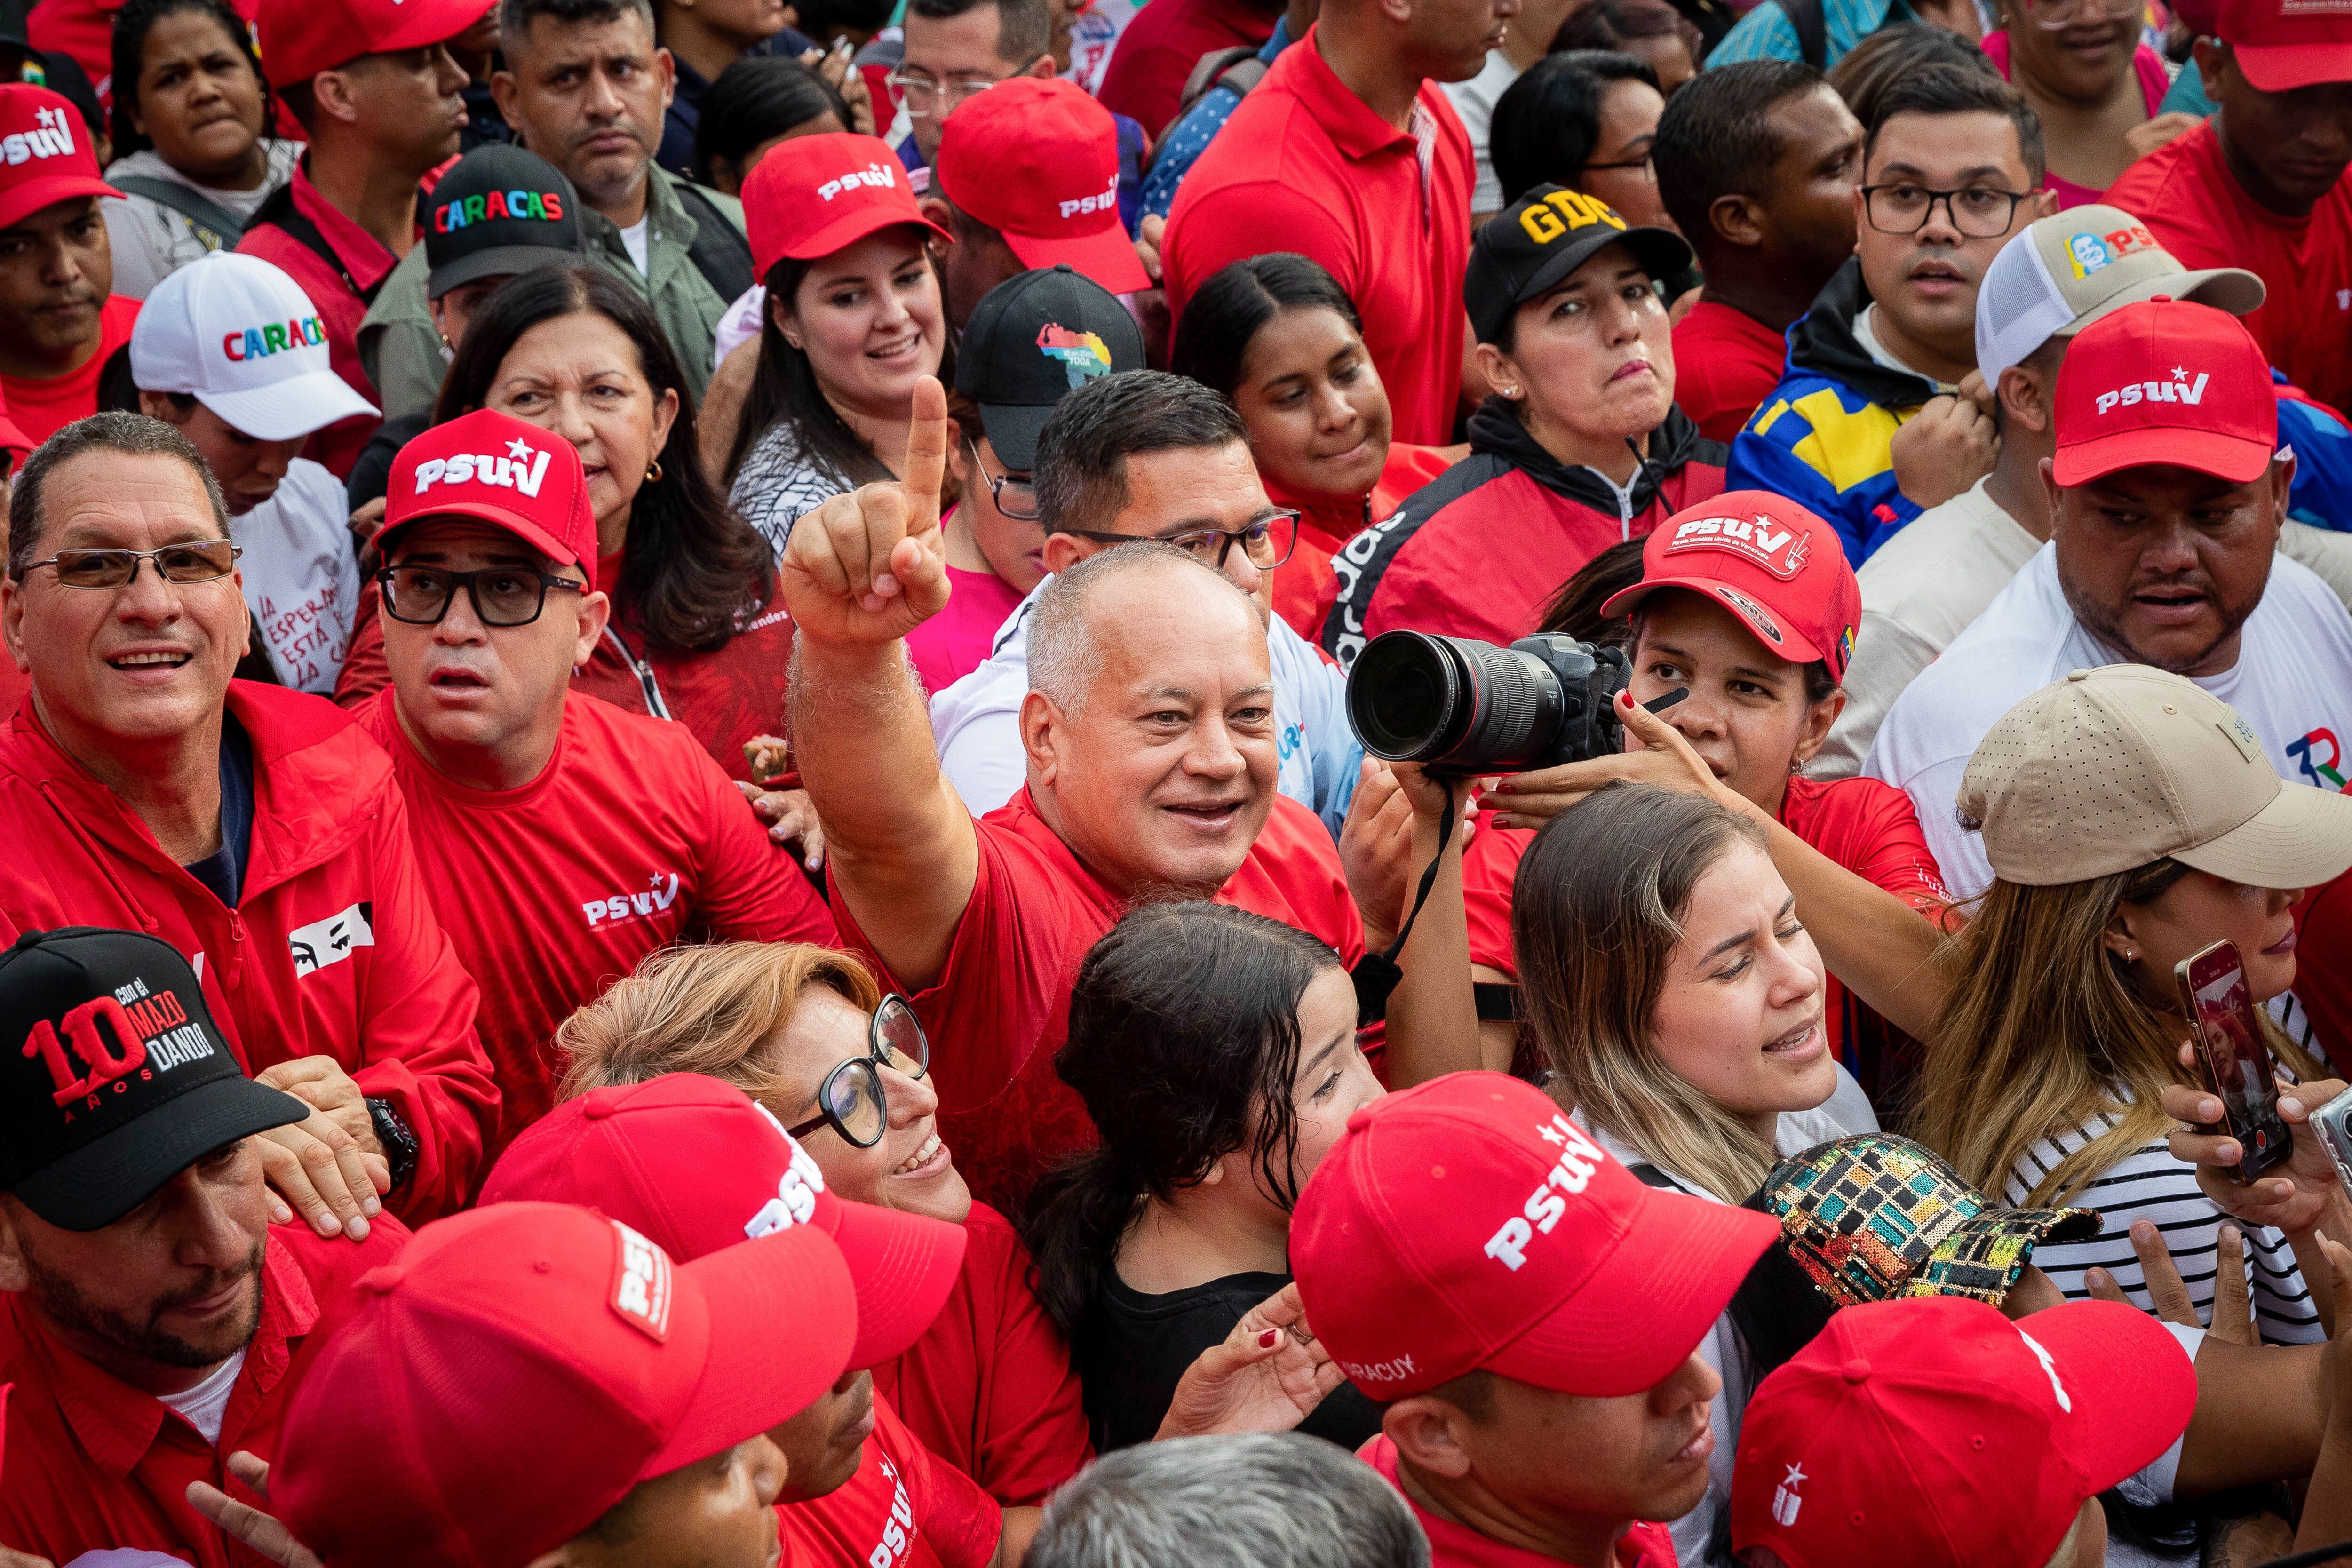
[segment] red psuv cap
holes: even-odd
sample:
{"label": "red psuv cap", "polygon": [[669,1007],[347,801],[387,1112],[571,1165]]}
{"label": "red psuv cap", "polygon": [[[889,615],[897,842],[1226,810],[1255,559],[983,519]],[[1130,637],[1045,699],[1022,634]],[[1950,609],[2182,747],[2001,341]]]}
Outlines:
{"label": "red psuv cap", "polygon": [[521,1133],[499,1159],[481,1193],[481,1203],[531,1199],[584,1205],[635,1226],[680,1258],[693,1259],[742,1241],[796,1227],[812,1227],[832,1237],[848,1263],[858,1303],[858,1334],[847,1364],[865,1369],[898,1357],[931,1325],[960,1275],[967,1238],[961,1226],[841,1199],[826,1191],[820,1168],[766,1110],[732,1085],[705,1075],[675,1072],[639,1084],[595,1089],[565,1102]]}
{"label": "red psuv cap", "polygon": [[481,409],[425,430],[401,448],[393,461],[384,521],[375,538],[378,550],[386,552],[404,527],[426,517],[467,516],[506,530],[559,565],[578,565],[593,591],[598,539],[583,467],[573,446],[546,430],[498,410]]}
{"label": "red psuv cap", "polygon": [[366,55],[410,50],[446,41],[470,27],[488,11],[495,0],[260,0],[257,18],[258,47],[264,73],[272,87],[284,89]]}
{"label": "red psuv cap", "polygon": [[2279,93],[2322,83],[2352,81],[2352,13],[2330,4],[2313,4],[2311,0],[2221,0],[2216,30],[2232,47],[2232,54],[2249,84],[2265,93]]}
{"label": "red psuv cap", "polygon": [[1730,1507],[1734,1550],[1769,1548],[1792,1568],[2042,1568],[2085,1501],[2155,1461],[2185,1431],[2197,1400],[2195,1370],[2171,1331],[2123,1302],[2074,1301],[2013,1321],[1981,1301],[1943,1296],[1863,1304],[1837,1312],[1813,1342],[1760,1384],[1742,1416]]}
{"label": "red psuv cap", "polygon": [[879,230],[905,223],[918,226],[926,235],[951,244],[953,237],[920,213],[898,155],[877,138],[848,132],[799,136],[781,143],[761,159],[740,192],[756,276],[761,279],[782,258],[812,260],[835,253]]}
{"label": "red psuv cap", "polygon": [[1687,588],[1723,604],[1777,656],[1798,664],[1824,660],[1833,679],[1843,679],[1854,646],[1862,606],[1859,586],[1835,529],[1793,500],[1767,491],[1727,491],[1675,514],[1658,525],[1646,538],[1642,581],[1613,595],[1603,606],[1604,616],[1622,616],[1659,588]]}
{"label": "red psuv cap", "polygon": [[843,1374],[856,1326],[848,1268],[829,1237],[807,1226],[681,1263],[629,1226],[576,1206],[514,1202],[458,1214],[423,1229],[394,1261],[361,1276],[316,1352],[307,1344],[271,1478],[271,1500],[294,1535],[339,1568],[513,1568],[571,1540],[639,1483],[725,1450],[803,1410]]}
{"label": "red psuv cap", "polygon": [[1115,294],[1145,290],[1151,286],[1119,217],[1117,121],[1095,98],[1067,79],[1018,78],[999,84],[962,104],[943,123],[935,170],[940,190],[961,211],[999,232],[1024,266],[1034,270],[1064,263]]}
{"label": "red psuv cap", "polygon": [[101,180],[86,126],[68,99],[46,88],[21,84],[0,85],[0,226],[11,226],[43,207],[78,196],[118,196],[123,194]]}
{"label": "red psuv cap", "polygon": [[2055,390],[2055,481],[2062,487],[2078,486],[2126,468],[2178,465],[2243,485],[2265,472],[2276,451],[2276,398],[2266,356],[2238,318],[2209,306],[2161,298],[2127,306],[2095,321],[2076,335],[2061,368]]}
{"label": "red psuv cap", "polygon": [[1358,1110],[1301,1195],[1291,1226],[1292,1266],[1311,1324],[1346,1375],[1374,1401],[1395,1401],[1480,1368],[1545,1389],[1588,1396],[1622,1396],[1654,1387],[1692,1353],[1780,1227],[1762,1214],[1648,1187],[1605,1152],[1540,1090],[1499,1072],[1455,1072]]}

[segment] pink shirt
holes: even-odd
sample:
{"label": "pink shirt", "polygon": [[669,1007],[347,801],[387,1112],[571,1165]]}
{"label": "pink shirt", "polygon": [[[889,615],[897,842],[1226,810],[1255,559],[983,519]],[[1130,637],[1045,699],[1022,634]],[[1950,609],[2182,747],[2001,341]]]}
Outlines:
{"label": "pink shirt", "polygon": [[[2145,43],[2137,46],[2133,64],[2149,116],[2155,116],[2171,83],[2161,57]],[[2056,195],[2061,210],[2102,202],[2106,193],[2065,179],[2053,172],[2045,173],[2043,186]],[[2010,47],[2005,28],[1987,35],[1980,42],[1984,52],[2005,79],[2011,77]]]}
{"label": "pink shirt", "polygon": [[946,567],[952,595],[946,607],[909,633],[905,640],[909,656],[928,692],[938,693],[988,658],[995,636],[1025,595],[991,573],[964,570],[950,565]]}

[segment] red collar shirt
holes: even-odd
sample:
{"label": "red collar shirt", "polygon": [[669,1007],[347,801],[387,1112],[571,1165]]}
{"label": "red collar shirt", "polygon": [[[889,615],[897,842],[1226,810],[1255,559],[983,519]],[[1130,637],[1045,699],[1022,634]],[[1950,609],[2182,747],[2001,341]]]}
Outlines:
{"label": "red collar shirt", "polygon": [[142,302],[112,294],[100,306],[100,342],[90,357],[78,369],[58,377],[40,379],[0,375],[0,394],[5,394],[8,414],[27,439],[38,445],[66,425],[98,412],[100,384],[108,363],[130,341]]}
{"label": "red collar shirt", "polygon": [[860,1467],[849,1481],[823,1498],[778,1507],[785,1568],[987,1568],[1003,1536],[1003,1510],[972,1479],[930,1453],[900,1419],[877,1387],[874,1402],[875,1428],[864,1444]]}
{"label": "red collar shirt", "polygon": [[[1425,1510],[1400,1483],[1396,1446],[1384,1435],[1370,1440],[1359,1455],[1403,1496],[1430,1542],[1432,1568],[1556,1568],[1564,1561],[1522,1547],[1497,1542]],[[1679,1568],[1670,1534],[1664,1524],[1636,1522],[1617,1541],[1613,1557],[1614,1568]]]}
{"label": "red collar shirt", "polygon": [[[297,166],[287,193],[296,212],[314,225],[335,258],[331,261],[279,226],[264,220],[248,228],[236,249],[274,263],[296,280],[317,310],[328,333],[331,366],[361,397],[380,409],[382,401],[360,360],[355,338],[375,293],[401,259],[371,233],[331,205],[307,178],[307,156]],[[344,479],[381,419],[355,415],[312,434],[303,454]]]}
{"label": "red collar shirt", "polygon": [[[1035,1181],[1063,1155],[1092,1147],[1097,1139],[1082,1101],[1054,1072],[1053,1058],[1066,1037],[1071,989],[1085,953],[1124,913],[1123,900],[1101,884],[1037,813],[1026,789],[975,824],[979,853],[974,887],[939,979],[910,998],[932,1044],[931,1071],[941,1098],[940,1131],[976,1194],[1000,1208],[1016,1212]],[[1329,833],[1307,808],[1279,795],[1255,844],[1215,899],[1302,930],[1332,946],[1348,967],[1363,955],[1362,927]],[[837,897],[834,903],[844,939],[887,973],[887,969]]]}
{"label": "red collar shirt", "polygon": [[258,1568],[268,1561],[226,1538],[185,1502],[188,1483],[202,1479],[257,1508],[268,1506],[226,1473],[225,1458],[239,1448],[273,1459],[286,1396],[288,1366],[330,1297],[369,1268],[393,1260],[409,1235],[388,1215],[376,1219],[365,1242],[320,1238],[299,1226],[271,1228],[264,1261],[261,1317],[226,1404],[216,1446],[155,1397],[116,1379],[56,1339],[20,1293],[0,1294],[0,1384],[15,1383],[5,1411],[6,1479],[0,1490],[0,1542],[65,1565],[84,1552],[111,1549],[146,1550],[177,1556],[202,1568]]}
{"label": "red collar shirt", "polygon": [[1779,384],[1788,349],[1783,334],[1742,311],[1716,301],[1702,300],[1674,327],[1672,334],[1675,402],[1709,439],[1729,444]]}
{"label": "red collar shirt", "polygon": [[2290,218],[2255,204],[2230,172],[2213,121],[2210,121],[2131,165],[2101,199],[2140,217],[2166,249],[2189,269],[2236,266],[2261,276],[2267,290],[2263,306],[2242,319],[2275,368],[2313,398],[2343,412],[2352,411],[2352,171],[2347,171],[2304,218]]}
{"label": "red collar shirt", "polygon": [[1396,441],[1439,446],[1454,439],[1466,320],[1463,299],[1474,166],[1468,134],[1438,83],[1423,83],[1409,130],[1393,127],[1349,89],[1320,56],[1318,29],[1312,27],[1276,60],[1188,173],[1171,211],[1163,250],[1165,286],[1171,312],[1179,318],[1190,295],[1226,264],[1274,249],[1299,252],[1323,266],[1349,294],[1365,325],[1365,341],[1391,402]]}
{"label": "red collar shirt", "polygon": [[425,884],[460,962],[482,988],[478,1026],[501,1089],[502,1122],[482,1163],[485,1172],[509,1140],[551,1108],[563,1063],[553,1041],[556,1026],[654,952],[686,939],[835,943],[834,920],[789,851],[772,843],[740,794],[683,727],[631,714],[577,692],[568,692],[556,752],[536,780],[508,792],[467,789],[436,772],[401,729],[389,688],[354,717],[389,752],[410,812],[410,834]]}

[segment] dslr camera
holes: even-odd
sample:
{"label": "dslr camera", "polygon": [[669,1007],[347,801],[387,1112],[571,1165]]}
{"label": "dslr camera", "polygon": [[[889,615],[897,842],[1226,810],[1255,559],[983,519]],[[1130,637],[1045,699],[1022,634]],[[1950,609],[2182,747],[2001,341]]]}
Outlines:
{"label": "dslr camera", "polygon": [[1346,686],[1350,723],[1368,753],[1387,761],[1414,762],[1454,774],[1518,772],[1589,760],[1621,751],[1622,736],[1613,700],[1630,683],[1630,663],[1622,649],[1589,644],[1563,634],[1538,634],[1504,647],[1480,641],[1409,631],[1391,631],[1372,639],[1354,663]]}

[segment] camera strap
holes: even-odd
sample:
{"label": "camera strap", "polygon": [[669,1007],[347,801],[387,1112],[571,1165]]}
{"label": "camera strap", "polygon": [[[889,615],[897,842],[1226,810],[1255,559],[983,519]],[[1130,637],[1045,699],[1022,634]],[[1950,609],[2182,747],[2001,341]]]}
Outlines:
{"label": "camera strap", "polygon": [[1460,813],[1450,805],[1441,823],[1436,852],[1422,875],[1413,900],[1397,937],[1383,952],[1366,952],[1350,973],[1359,997],[1359,1026],[1384,1019],[1389,998],[1403,976],[1397,961],[1432,890],[1454,829],[1455,819]]}

